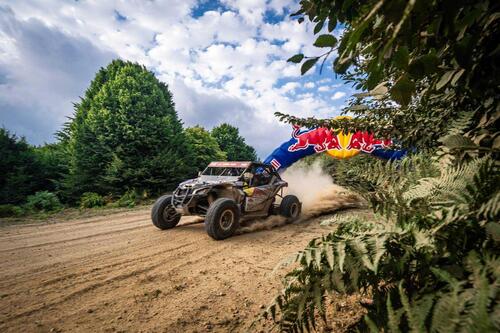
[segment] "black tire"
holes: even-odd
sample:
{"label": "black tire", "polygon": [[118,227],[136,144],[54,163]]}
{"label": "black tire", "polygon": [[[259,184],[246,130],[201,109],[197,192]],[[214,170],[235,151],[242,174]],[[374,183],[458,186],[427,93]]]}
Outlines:
{"label": "black tire", "polygon": [[297,197],[293,195],[286,195],[282,200],[279,209],[279,214],[287,218],[289,222],[295,221],[300,216],[301,210],[301,204]]}
{"label": "black tire", "polygon": [[226,198],[219,198],[212,203],[209,208],[205,220],[205,228],[209,236],[216,240],[221,240],[232,236],[239,226],[240,212],[238,206],[233,200]]}
{"label": "black tire", "polygon": [[163,230],[172,228],[176,226],[181,218],[181,214],[177,213],[172,205],[172,199],[171,195],[164,195],[158,199],[152,207],[151,216],[152,221],[155,226],[160,229]]}

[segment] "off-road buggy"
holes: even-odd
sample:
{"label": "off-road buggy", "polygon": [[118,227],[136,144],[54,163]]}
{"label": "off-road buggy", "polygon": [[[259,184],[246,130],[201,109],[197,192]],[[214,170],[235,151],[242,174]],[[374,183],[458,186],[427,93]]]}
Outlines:
{"label": "off-road buggy", "polygon": [[296,196],[292,195],[283,196],[283,188],[288,186],[287,182],[283,181],[278,173],[271,166],[255,162],[211,162],[205,170],[199,173],[199,177],[181,183],[171,195],[165,195],[159,198],[153,206],[151,215],[153,224],[160,229],[170,229],[177,225],[182,215],[192,215],[205,217],[205,229],[210,236],[217,240],[224,239],[233,235],[239,226],[241,221],[277,214],[282,215],[290,221],[297,219],[301,211],[301,204]]}

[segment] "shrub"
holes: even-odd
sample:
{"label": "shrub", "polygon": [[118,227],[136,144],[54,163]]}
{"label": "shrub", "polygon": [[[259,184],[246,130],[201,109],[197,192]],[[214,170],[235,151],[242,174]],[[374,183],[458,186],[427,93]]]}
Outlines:
{"label": "shrub", "polygon": [[62,206],[57,196],[53,193],[46,191],[37,192],[33,195],[28,196],[27,199],[26,208],[31,211],[53,211],[58,210],[62,208]]}
{"label": "shrub", "polygon": [[140,196],[136,190],[132,189],[133,190],[128,190],[125,194],[124,193],[116,203],[117,207],[127,207],[131,208],[135,206],[140,200]]}
{"label": "shrub", "polygon": [[10,204],[3,204],[5,205],[0,205],[0,217],[9,217],[22,215],[24,212],[22,208],[18,206]]}
{"label": "shrub", "polygon": [[103,197],[100,195],[94,192],[86,192],[81,196],[80,203],[80,208],[87,208],[100,207],[105,205],[105,201]]}

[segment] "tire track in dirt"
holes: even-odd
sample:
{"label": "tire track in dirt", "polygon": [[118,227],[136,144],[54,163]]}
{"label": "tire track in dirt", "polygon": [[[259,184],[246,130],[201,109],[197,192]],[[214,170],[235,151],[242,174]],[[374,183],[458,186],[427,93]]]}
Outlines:
{"label": "tire track in dirt", "polygon": [[303,248],[312,237],[317,237],[327,231],[314,220],[278,226],[269,230],[251,230],[223,241],[214,241],[205,233],[204,226],[191,218],[182,218],[181,225],[171,230],[161,231],[151,225],[148,209],[138,211],[50,224],[11,226],[0,228],[0,261],[2,265],[0,276],[0,332],[36,331],[95,332],[117,331],[130,332],[200,332],[210,330],[214,332],[245,331],[262,310],[261,306],[268,303],[279,289],[282,270],[276,275],[270,272],[284,258]]}
{"label": "tire track in dirt", "polygon": [[132,230],[146,228],[150,226],[144,225],[137,226],[126,228],[119,230],[111,230],[106,232],[102,232],[98,234],[92,234],[84,236],[72,238],[68,238],[67,240],[61,240],[30,245],[14,247],[0,250],[0,253],[4,252],[8,252],[40,247],[57,245],[57,244],[70,242],[71,241],[77,241],[84,240],[96,237],[103,236],[111,235],[111,234],[115,235],[119,233],[127,232]]}
{"label": "tire track in dirt", "polygon": [[[75,263],[77,258],[79,263],[90,263],[95,262],[103,256],[109,256],[109,244],[106,246],[94,247],[90,245],[93,243],[104,243],[109,240],[114,241],[119,241],[118,245],[124,247],[125,251],[120,252],[112,251],[118,256],[124,256],[126,253],[139,251],[146,247],[151,248],[157,246],[153,243],[145,241],[137,243],[136,238],[140,237],[144,238],[145,233],[135,233],[128,238],[130,239],[125,245],[116,235],[122,230],[118,230],[117,233],[94,233],[94,238],[82,238],[90,241],[83,243],[75,243],[75,238],[54,242],[51,243],[54,245],[62,245],[64,247],[49,249],[56,253],[48,256],[54,256],[59,253],[64,253],[65,256],[58,258],[56,265],[63,266],[68,263]],[[19,246],[18,251],[19,257],[32,259],[41,256],[46,256],[48,250],[44,249],[38,249],[37,247],[43,244],[36,245],[31,248],[41,251],[31,252],[23,251]],[[12,275],[8,273],[9,261],[14,265],[14,273],[23,267],[16,267],[20,260],[11,260],[12,259],[9,255],[3,263],[4,273],[4,280],[0,281],[0,287],[7,276]],[[72,247],[83,245],[90,247],[83,255],[78,255],[79,251],[73,251]],[[51,270],[54,265],[49,265],[32,267],[38,274],[47,269]],[[141,219],[142,228],[151,228],[149,220]],[[72,255],[68,257],[68,253],[77,253],[76,257]],[[108,237],[108,239],[100,239],[103,235]],[[136,230],[128,228],[128,232]],[[81,242],[81,237],[76,241]],[[156,235],[161,235],[161,233],[156,233]],[[93,257],[88,255],[93,253]],[[14,250],[11,254],[15,254]],[[189,237],[187,234],[185,237]]]}

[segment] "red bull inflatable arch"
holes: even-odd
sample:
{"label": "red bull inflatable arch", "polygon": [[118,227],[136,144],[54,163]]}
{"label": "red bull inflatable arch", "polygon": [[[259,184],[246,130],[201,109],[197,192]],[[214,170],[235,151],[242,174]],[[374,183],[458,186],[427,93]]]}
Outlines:
{"label": "red bull inflatable arch", "polygon": [[264,163],[269,164],[277,171],[282,171],[304,157],[315,154],[325,152],[333,158],[342,159],[350,158],[362,153],[368,154],[386,160],[397,160],[402,158],[407,154],[407,150],[394,150],[389,148],[392,146],[392,140],[375,138],[372,133],[359,131],[352,133],[337,132],[331,129],[321,127],[309,129],[302,129],[298,126],[293,125],[292,138],[278,147],[265,159]]}

